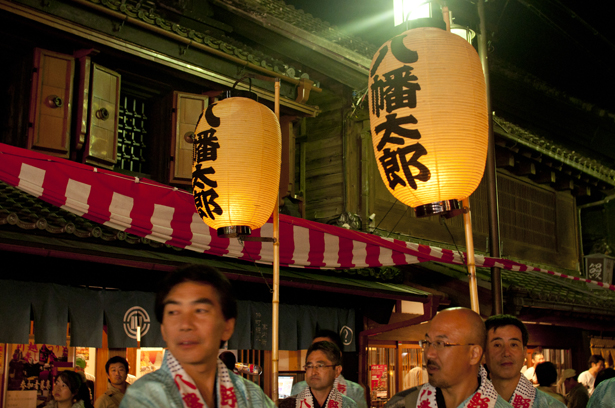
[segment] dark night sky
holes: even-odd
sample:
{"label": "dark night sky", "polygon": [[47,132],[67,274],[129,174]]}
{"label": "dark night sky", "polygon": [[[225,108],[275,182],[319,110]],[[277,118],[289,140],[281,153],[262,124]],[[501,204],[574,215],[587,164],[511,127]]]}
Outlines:
{"label": "dark night sky", "polygon": [[[493,0],[486,3],[486,20],[488,31],[492,33],[490,47],[491,54],[535,75],[554,87],[564,90],[570,95],[615,112],[615,39],[609,14],[605,8],[608,3],[582,0]],[[392,0],[284,0],[287,4],[291,4],[346,31],[378,45],[389,39],[388,28],[393,25]],[[476,6],[467,0],[449,0],[448,4],[459,24],[478,25]],[[605,4],[601,8],[597,3]]]}

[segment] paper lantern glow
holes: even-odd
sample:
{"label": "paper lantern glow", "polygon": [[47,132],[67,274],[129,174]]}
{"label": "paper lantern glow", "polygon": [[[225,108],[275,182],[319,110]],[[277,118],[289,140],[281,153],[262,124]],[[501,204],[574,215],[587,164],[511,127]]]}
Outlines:
{"label": "paper lantern glow", "polygon": [[396,37],[384,44],[374,56],[370,72],[369,85],[370,118],[373,146],[381,176],[389,191],[400,201],[414,208],[434,203],[467,198],[477,187],[483,175],[488,147],[488,120],[486,86],[479,57],[471,45],[458,36],[437,28],[415,28]]}
{"label": "paper lantern glow", "polygon": [[273,211],[276,204],[279,186],[281,163],[281,132],[278,120],[273,112],[265,106],[249,98],[235,97],[210,104],[203,113],[197,125],[193,143],[193,157],[192,178],[193,194],[197,211],[205,223],[222,235],[233,229],[249,234],[251,229],[257,229],[266,223]]}

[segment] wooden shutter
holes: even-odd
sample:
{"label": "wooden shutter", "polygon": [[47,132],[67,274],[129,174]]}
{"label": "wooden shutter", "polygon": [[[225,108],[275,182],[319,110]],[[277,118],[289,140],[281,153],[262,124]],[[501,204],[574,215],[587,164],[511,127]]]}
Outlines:
{"label": "wooden shutter", "polygon": [[63,158],[68,158],[70,153],[69,148],[71,124],[72,92],[74,72],[74,60],[72,56],[35,48],[34,63],[30,110],[30,127],[28,137],[28,148]]}
{"label": "wooden shutter", "polygon": [[183,185],[191,185],[192,171],[192,137],[198,121],[204,109],[208,106],[209,100],[208,96],[188,93],[174,92],[173,103],[173,128],[171,144],[171,156],[169,178],[169,183]]}
{"label": "wooden shutter", "polygon": [[117,160],[117,149],[119,104],[121,75],[116,72],[97,64],[92,64],[90,104],[89,123],[86,146],[83,158],[84,162],[90,164],[106,168],[112,169]]}

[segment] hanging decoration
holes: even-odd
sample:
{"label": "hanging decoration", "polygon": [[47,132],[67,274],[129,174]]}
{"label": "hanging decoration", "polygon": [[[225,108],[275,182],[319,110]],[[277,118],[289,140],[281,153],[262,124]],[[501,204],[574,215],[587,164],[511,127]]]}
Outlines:
{"label": "hanging decoration", "polygon": [[281,164],[281,130],[275,114],[267,107],[251,99],[242,97],[232,97],[209,105],[197,123],[193,144],[193,157],[192,178],[193,194],[197,211],[205,223],[212,228],[217,229],[219,235],[227,237],[241,235],[249,235],[252,229],[258,229],[269,220],[275,206],[279,187]]}
{"label": "hanging decoration", "polygon": [[458,36],[438,28],[425,27],[409,30],[385,43],[374,56],[370,72],[369,87],[370,120],[374,151],[381,176],[388,189],[398,200],[414,208],[417,216],[432,215],[457,206],[457,202],[469,196],[477,187],[483,175],[488,147],[488,114],[485,82],[478,54],[470,44]]}

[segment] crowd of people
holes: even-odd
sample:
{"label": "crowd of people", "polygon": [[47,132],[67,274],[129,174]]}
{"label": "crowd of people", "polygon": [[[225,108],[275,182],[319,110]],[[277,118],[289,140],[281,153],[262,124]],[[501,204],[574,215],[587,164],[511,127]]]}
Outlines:
{"label": "crowd of people", "polygon": [[[433,319],[421,344],[428,382],[397,393],[386,403],[385,408],[598,408],[615,408],[615,371],[605,368],[602,356],[591,356],[588,370],[578,375],[573,369],[565,369],[558,378],[556,367],[539,352],[532,355],[532,366],[523,371],[529,336],[525,325],[513,315],[495,315],[485,321],[476,313],[466,308],[451,308],[440,312]],[[234,373],[219,357],[219,349],[233,334],[237,313],[237,304],[229,281],[217,270],[201,266],[188,266],[169,275],[156,297],[155,310],[167,348],[161,368],[143,377],[130,386],[127,382],[128,364],[122,357],[114,357],[107,362],[108,389],[95,403],[95,408],[204,408],[272,408],[276,405],[256,384]],[[279,408],[367,408],[366,392],[362,386],[344,378],[340,338],[335,332],[322,331],[315,334],[305,360],[305,381],[294,385],[290,397],[278,401]],[[75,372],[65,371],[57,378],[53,391],[53,399],[45,408],[92,408],[89,391],[84,377]],[[565,396],[557,392],[558,387],[565,389]]]}

